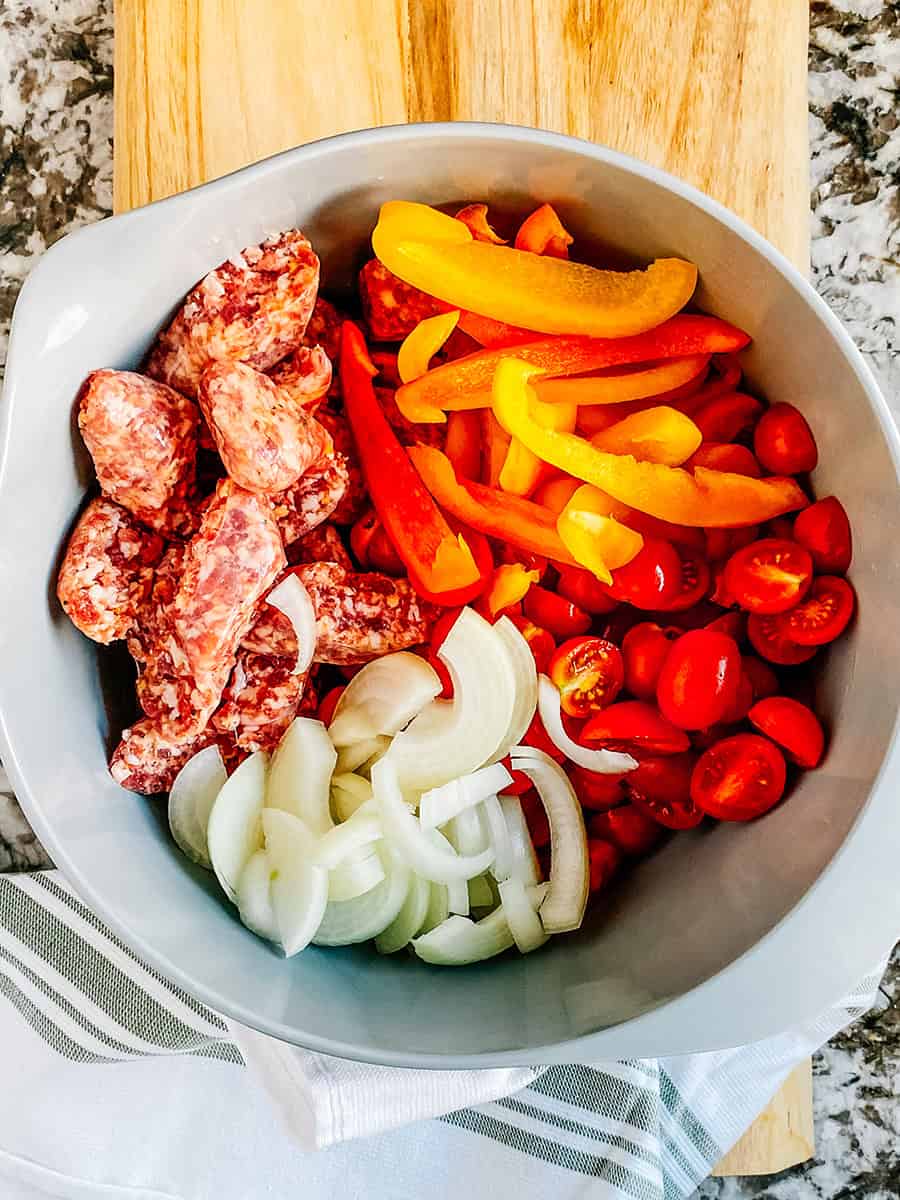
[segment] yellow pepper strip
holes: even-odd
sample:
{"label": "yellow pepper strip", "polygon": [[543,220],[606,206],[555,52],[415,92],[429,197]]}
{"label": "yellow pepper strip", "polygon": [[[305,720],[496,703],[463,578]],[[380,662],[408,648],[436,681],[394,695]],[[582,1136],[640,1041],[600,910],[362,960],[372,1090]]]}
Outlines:
{"label": "yellow pepper strip", "polygon": [[631,455],[637,460],[680,467],[696,451],[703,439],[701,431],[690,418],[673,408],[666,406],[657,406],[631,415],[591,438],[591,444],[598,449],[617,455]]}
{"label": "yellow pepper strip", "polygon": [[500,361],[494,378],[492,407],[500,424],[542,460],[575,477],[594,484],[627,505],[661,519],[681,525],[706,528],[731,527],[760,523],[808,505],[808,499],[793,478],[756,479],[732,473],[696,468],[694,472],[598,450],[587,441],[572,434],[547,429],[530,417],[530,404],[536,397],[529,381],[535,367],[508,357]]}
{"label": "yellow pepper strip", "polygon": [[711,356],[704,354],[666,361],[643,370],[635,370],[610,374],[544,379],[536,382],[535,389],[540,399],[549,402],[571,401],[580,406],[604,405],[652,398],[682,386],[706,371]]}
{"label": "yellow pepper strip", "polygon": [[562,512],[575,492],[581,486],[580,481],[569,477],[562,477],[549,480],[540,486],[533,497],[535,502],[547,508],[557,516]]}
{"label": "yellow pepper strip", "polygon": [[532,585],[540,581],[540,572],[533,569],[527,569],[520,562],[510,564],[502,564],[495,568],[491,581],[485,594],[486,604],[492,618],[496,617],[498,613],[522,600]]}
{"label": "yellow pepper strip", "polygon": [[[516,439],[512,437],[499,477],[499,484],[502,490],[518,496],[529,496],[541,479],[543,462]],[[531,414],[534,419],[548,428],[568,432],[574,431],[577,415],[577,406],[567,403],[549,405],[536,401]]]}
{"label": "yellow pepper strip", "polygon": [[628,563],[639,553],[644,543],[643,536],[604,512],[603,494],[590,485],[582,485],[575,491],[557,519],[557,531],[567,548],[580,564],[592,572],[602,582],[612,584],[611,571]]}
{"label": "yellow pepper strip", "polygon": [[459,311],[452,311],[424,319],[406,336],[400,347],[397,359],[397,369],[402,382],[406,383],[425,374],[429,367],[431,358],[441,349],[456,326],[460,315]]}
{"label": "yellow pepper strip", "polygon": [[491,409],[483,409],[480,413],[484,446],[482,457],[482,482],[493,488],[498,488],[500,475],[511,441],[510,437],[497,421]]}
{"label": "yellow pepper strip", "polygon": [[[378,259],[400,279],[447,303],[511,324],[548,333],[614,338],[650,330],[678,312],[693,295],[698,273],[694,265],[678,258],[658,259],[645,270],[618,273],[510,247],[473,240],[466,225],[425,206],[395,201],[383,206],[371,242]],[[445,223],[453,222],[469,235],[467,240]],[[392,206],[403,205],[402,215]]]}

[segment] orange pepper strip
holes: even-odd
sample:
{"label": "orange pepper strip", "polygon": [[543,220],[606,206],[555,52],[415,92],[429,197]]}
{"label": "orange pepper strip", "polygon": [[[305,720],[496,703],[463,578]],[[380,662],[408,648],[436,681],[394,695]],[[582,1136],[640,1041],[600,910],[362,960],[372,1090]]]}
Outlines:
{"label": "orange pepper strip", "polygon": [[482,433],[484,441],[484,450],[482,458],[482,470],[481,481],[492,488],[498,488],[500,475],[511,440],[508,434],[501,427],[490,409],[484,409],[478,414],[482,421]]}
{"label": "orange pepper strip", "polygon": [[[424,205],[393,200],[382,206],[372,238],[373,251],[385,267],[404,281],[449,304],[517,325],[548,333],[620,338],[652,329],[682,309],[694,293],[697,279],[696,265],[677,258],[658,259],[646,269],[627,272],[610,271],[509,247],[474,241],[465,225]],[[451,222],[470,235],[467,241],[445,223]]]}
{"label": "orange pepper strip", "polygon": [[490,348],[513,345],[535,341],[539,336],[536,332],[501,322],[470,312],[462,312],[460,318],[458,327],[481,345]]}
{"label": "orange pepper strip", "polygon": [[574,240],[562,224],[556,212],[549,203],[545,203],[528,216],[519,229],[514,244],[516,248],[538,254],[568,260],[568,248]]}
{"label": "orange pepper strip", "polygon": [[419,377],[427,372],[431,359],[441,348],[450,336],[457,324],[460,315],[457,310],[422,319],[405,338],[399,349],[397,357],[397,368],[401,381],[405,383]]}
{"label": "orange pepper strip", "polygon": [[387,420],[375,394],[372,382],[376,369],[369,358],[363,335],[356,325],[348,321],[342,325],[340,372],[345,408],[358,450],[362,470],[372,503],[390,540],[407,568],[412,583],[432,594],[439,594],[467,586],[480,578],[481,573],[465,540],[453,532],[417,473]]}
{"label": "orange pepper strip", "polygon": [[605,513],[604,495],[591,485],[582,485],[576,489],[557,518],[557,530],[566,547],[580,563],[605,584],[613,583],[611,571],[627,564],[640,552],[644,543],[642,535]]}
{"label": "orange pepper strip", "polygon": [[[512,438],[499,477],[500,489],[515,495],[529,496],[541,480],[543,464],[541,460],[524,446],[516,438]],[[539,401],[533,406],[532,417],[547,428],[570,432],[574,431],[578,408],[572,404],[545,405]]]}
{"label": "orange pepper strip", "polygon": [[450,460],[458,476],[467,479],[476,479],[480,476],[482,457],[481,414],[476,411],[450,413],[448,420],[445,452]]}
{"label": "orange pepper strip", "polygon": [[653,398],[682,386],[704,374],[708,366],[710,355],[699,354],[662,362],[649,368],[604,374],[536,380],[534,386],[539,397],[546,402],[575,402],[579,407],[600,406]]}
{"label": "orange pepper strip", "polygon": [[680,314],[650,332],[622,338],[555,337],[517,345],[513,350],[501,348],[486,349],[438,367],[398,389],[397,404],[409,420],[435,423],[443,420],[442,411],[485,407],[491,404],[491,386],[498,363],[512,353],[550,377],[581,374],[605,368],[740,348],[749,343],[749,337],[737,328],[715,318],[691,314]]}
{"label": "orange pepper strip", "polygon": [[617,455],[631,455],[637,460],[664,464],[670,466],[679,466],[686,462],[699,447],[703,439],[701,431],[691,419],[672,407],[658,406],[628,416],[592,438],[590,443],[598,449]]}
{"label": "orange pepper strip", "polygon": [[522,600],[532,585],[539,582],[541,576],[538,570],[528,569],[521,563],[502,564],[495,568],[491,581],[485,593],[485,602],[492,619],[499,613]]}
{"label": "orange pepper strip", "polygon": [[658,518],[691,527],[732,527],[759,523],[807,506],[808,499],[793,478],[754,479],[741,475],[698,468],[692,474],[686,470],[601,451],[579,436],[547,429],[531,418],[529,408],[536,396],[529,383],[534,367],[514,359],[503,359],[498,366],[493,387],[494,413],[503,426],[543,460],[577,478],[596,485],[625,504]]}
{"label": "orange pepper strip", "polygon": [[472,481],[458,481],[448,457],[436,448],[422,445],[408,447],[408,454],[429,491],[440,506],[459,520],[489,536],[498,538],[522,550],[570,565],[577,565],[559,537],[555,527],[555,515],[537,504]]}
{"label": "orange pepper strip", "polygon": [[480,203],[474,203],[466,206],[456,213],[456,218],[467,226],[476,240],[497,244],[506,244],[506,239],[499,237],[487,220],[488,205]]}
{"label": "orange pepper strip", "polygon": [[581,485],[580,481],[566,476],[547,481],[539,487],[533,498],[535,502],[547,508],[557,516],[562,512],[575,492]]}

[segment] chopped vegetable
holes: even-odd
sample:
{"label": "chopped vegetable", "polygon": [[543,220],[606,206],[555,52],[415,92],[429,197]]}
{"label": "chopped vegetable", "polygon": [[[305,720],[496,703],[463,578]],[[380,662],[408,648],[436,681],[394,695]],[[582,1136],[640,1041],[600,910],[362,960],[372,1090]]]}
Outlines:
{"label": "chopped vegetable", "polygon": [[510,876],[499,884],[501,907],[516,945],[522,954],[529,953],[543,945],[549,937],[537,912],[546,895],[547,885],[534,889],[536,905],[529,895],[529,890],[521,880]]}
{"label": "chopped vegetable", "polygon": [[591,438],[591,444],[601,450],[618,455],[631,455],[639,461],[679,466],[688,460],[702,442],[702,433],[694,422],[676,409],[660,405],[631,415]]}
{"label": "chopped vegetable", "polygon": [[718,742],[704,752],[694,768],[691,784],[691,798],[698,809],[722,821],[751,820],[769,810],[781,799],[786,782],[786,770],[783,755],[772,742],[755,734],[739,734]]}
{"label": "chopped vegetable", "polygon": [[[706,370],[710,355],[696,354],[661,362],[650,367],[619,372],[556,378],[540,378],[535,380],[535,391],[542,401],[552,403],[573,402],[581,409],[588,408],[592,413],[596,408],[636,402],[660,397],[702,376]],[[586,414],[579,411],[579,424]],[[618,414],[611,421],[618,419]]]}
{"label": "chopped vegetable", "polygon": [[242,871],[238,882],[236,903],[242,923],[254,933],[267,940],[278,943],[280,938],[272,900],[271,887],[272,865],[265,849],[259,849],[250,858]]}
{"label": "chopped vegetable", "polygon": [[[516,438],[512,438],[507,449],[506,457],[500,471],[499,483],[502,490],[515,495],[528,496],[534,490],[546,468],[539,458],[521,444]],[[577,408],[571,401],[548,404],[536,401],[532,409],[532,418],[546,428],[570,433],[576,428]]]}
{"label": "chopped vegetable", "polygon": [[[594,750],[581,745],[573,740],[565,730],[561,715],[560,694],[556,687],[547,676],[540,676],[538,683],[538,709],[544,730],[555,748],[572,763],[597,773],[617,775],[635,768],[638,762],[627,753],[619,753],[608,749]],[[532,753],[531,747],[518,747],[514,754],[523,756]]]}
{"label": "chopped vegetable", "polygon": [[309,594],[295,574],[289,574],[266,596],[266,603],[280,610],[291,623],[297,642],[297,657],[293,670],[293,674],[303,674],[308,670],[312,662],[317,642],[316,614]]}
{"label": "chopped vegetable", "polygon": [[605,639],[593,636],[580,636],[563,642],[552,657],[547,674],[559,692],[561,707],[569,717],[583,718],[613,702],[623,685],[624,671],[622,655],[618,647]]}
{"label": "chopped vegetable", "polygon": [[171,787],[168,802],[168,820],[171,833],[177,845],[188,858],[207,869],[212,869],[207,840],[207,829],[212,808],[217,796],[228,778],[218,745],[212,745],[205,748],[190,758],[180,770]]}
{"label": "chopped vegetable", "polygon": [[262,812],[262,823],[265,836],[265,847],[271,870],[271,896],[275,922],[286,957],[290,957],[304,949],[317,933],[326,910],[328,891],[328,873],[324,868],[310,864],[310,854],[316,841],[303,821],[288,812],[267,808]]}
{"label": "chopped vegetable", "polygon": [[412,884],[413,874],[408,866],[394,856],[386,854],[383,859],[385,879],[369,892],[347,901],[329,901],[313,939],[314,944],[328,946],[357,944],[377,937],[395,921],[405,902]]}
{"label": "chopped vegetable", "polygon": [[505,244],[506,240],[498,236],[489,223],[487,217],[488,208],[486,204],[477,203],[466,206],[456,213],[456,220],[460,221],[466,225],[475,239],[496,244]]}
{"label": "chopped vegetable", "polygon": [[381,735],[392,736],[407,725],[441,690],[440,680],[429,664],[418,655],[401,651],[371,661],[358,672],[343,691],[337,703],[328,733],[334,746],[340,748]]}
{"label": "chopped vegetable", "polygon": [[411,877],[407,895],[396,917],[375,939],[376,949],[380,954],[391,954],[405,948],[423,927],[431,898],[432,884],[416,875]]}
{"label": "chopped vegetable", "polygon": [[419,801],[419,818],[424,828],[436,828],[452,820],[465,810],[481,803],[489,797],[503,790],[512,780],[507,769],[498,762],[423,793]]}
{"label": "chopped vegetable", "polygon": [[514,945],[514,939],[502,908],[498,909],[476,922],[466,917],[455,915],[449,917],[427,933],[413,939],[412,946],[417,956],[426,962],[443,966],[466,965],[496,956]]}
{"label": "chopped vegetable", "polygon": [[445,452],[458,476],[464,479],[479,479],[482,461],[482,416],[476,411],[461,411],[449,414],[447,424]]}
{"label": "chopped vegetable", "polygon": [[301,819],[314,835],[325,833],[332,825],[329,800],[331,779],[337,760],[335,748],[324,726],[319,721],[309,718],[297,717],[282,738],[273,756],[269,773],[266,800],[266,806],[288,812]]}
{"label": "chopped vegetable", "polygon": [[848,570],[852,557],[852,537],[850,525],[846,512],[840,502],[834,497],[828,497],[814,503],[797,516],[793,529],[793,537],[810,552],[816,569],[824,573],[842,575]]}
{"label": "chopped vegetable", "polygon": [[533,570],[527,570],[520,562],[510,564],[502,564],[495,568],[491,582],[485,594],[485,603],[490,616],[494,618],[505,610],[521,601],[533,584],[539,582],[540,572]]}
{"label": "chopped vegetable", "polygon": [[245,759],[218,792],[211,810],[207,830],[208,851],[213,870],[222,888],[232,903],[237,903],[237,887],[241,874],[252,855],[262,847],[263,839],[261,818],[266,791],[267,755],[260,750]]}
{"label": "chopped vegetable", "polygon": [[425,374],[429,367],[431,359],[443,346],[456,326],[460,315],[458,311],[451,311],[423,319],[405,338],[398,352],[397,367],[401,382],[406,383]]}
{"label": "chopped vegetable", "polygon": [[824,731],[816,715],[805,705],[791,698],[779,696],[772,696],[755,703],[748,711],[749,720],[758,730],[782,747],[792,761],[806,769],[813,769],[819,764],[824,748]]}
{"label": "chopped vegetable", "polygon": [[612,570],[622,567],[631,562],[640,552],[644,543],[642,535],[608,515],[605,495],[590,485],[582,485],[575,490],[557,518],[557,532],[570,554],[598,579],[607,584],[613,583]]}

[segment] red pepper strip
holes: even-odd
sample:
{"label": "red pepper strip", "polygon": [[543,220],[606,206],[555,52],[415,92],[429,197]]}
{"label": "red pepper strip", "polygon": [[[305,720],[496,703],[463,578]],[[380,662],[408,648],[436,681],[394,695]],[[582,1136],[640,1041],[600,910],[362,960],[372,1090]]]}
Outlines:
{"label": "red pepper strip", "polygon": [[462,311],[458,323],[458,328],[467,334],[484,347],[493,348],[531,342],[539,339],[540,335],[534,331],[515,326],[467,311]]}
{"label": "red pepper strip", "polygon": [[481,414],[474,410],[470,411],[451,413],[448,418],[445,451],[458,476],[467,479],[476,479],[480,477],[482,457]]}
{"label": "red pepper strip", "polygon": [[578,565],[565,547],[556,530],[556,516],[547,509],[530,501],[472,481],[458,481],[448,457],[436,448],[418,445],[407,448],[409,455],[425,485],[440,505],[460,521],[489,536],[498,538],[525,551],[570,565]]}
{"label": "red pepper strip", "polygon": [[[748,344],[749,336],[726,322],[700,315],[679,314],[646,333],[616,338],[594,338],[559,336],[516,345],[515,357],[529,364],[547,376],[581,374],[612,366],[739,349]],[[443,411],[487,407],[491,402],[491,388],[497,363],[509,355],[502,349],[487,349],[432,370],[400,388],[395,396],[401,411],[412,421],[443,422]]]}
{"label": "red pepper strip", "polygon": [[515,248],[546,256],[569,259],[568,247],[574,240],[562,224],[556,212],[550,204],[545,203],[528,216],[519,229],[514,242]]}
{"label": "red pepper strip", "polygon": [[375,395],[372,379],[377,370],[370,361],[362,333],[353,322],[343,324],[340,360],[340,372],[346,412],[353,432],[370,498],[392,543],[406,566],[413,586],[436,596],[481,581],[481,573],[467,544],[454,534],[388,423]]}
{"label": "red pepper strip", "polygon": [[743,371],[734,353],[715,356],[714,363],[719,374],[715,375],[700,389],[695,394],[688,405],[682,408],[686,415],[693,416],[694,411],[709,400],[737,390]]}

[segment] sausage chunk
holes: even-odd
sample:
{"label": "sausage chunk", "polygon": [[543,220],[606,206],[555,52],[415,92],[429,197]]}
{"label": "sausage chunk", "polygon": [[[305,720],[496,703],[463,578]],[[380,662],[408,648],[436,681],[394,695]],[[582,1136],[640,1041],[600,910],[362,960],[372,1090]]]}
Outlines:
{"label": "sausage chunk", "polygon": [[353,562],[336,527],[330,523],[323,523],[292,544],[288,552],[288,558],[291,565],[324,562],[335,562],[350,572],[354,569]]}
{"label": "sausage chunk", "polygon": [[182,766],[194,755],[216,740],[215,731],[207,730],[185,739],[167,737],[151,719],[144,717],[123,732],[121,740],[110,761],[110,775],[123,787],[135,792],[151,795],[169,790]]}
{"label": "sausage chunk", "polygon": [[328,408],[323,408],[318,414],[317,419],[331,436],[335,450],[345,458],[347,470],[347,486],[338,504],[330,515],[337,524],[352,524],[366,508],[368,500],[365,484],[353,434],[346,417]]}
{"label": "sausage chunk", "polygon": [[313,416],[329,392],[333,377],[332,364],[325,351],[319,344],[311,347],[302,346],[271,369],[268,376],[296,411]]}
{"label": "sausage chunk", "polygon": [[346,492],[349,484],[349,473],[345,456],[336,450],[324,455],[291,487],[273,498],[274,511],[285,545],[290,545],[330,518],[337,508]]}
{"label": "sausage chunk", "polygon": [[372,338],[379,341],[402,341],[420,321],[448,310],[448,305],[398,278],[377,259],[371,259],[362,269],[359,276],[359,289],[365,319]]}
{"label": "sausage chunk", "polygon": [[222,703],[212,717],[212,727],[219,733],[225,735],[241,749],[251,752],[261,749],[267,751],[273,750],[297,713],[306,688],[308,674],[292,674],[296,658],[263,655],[241,650],[238,655],[234,670],[223,695]]}

